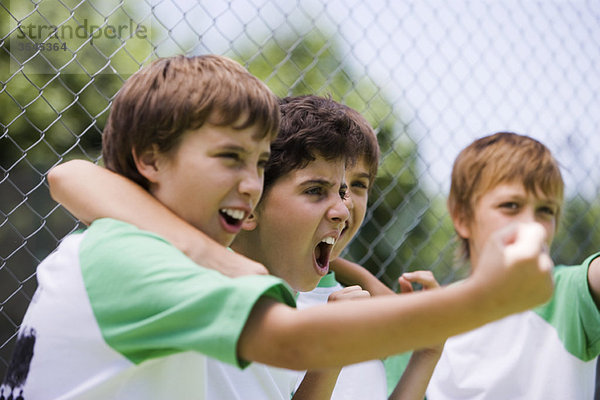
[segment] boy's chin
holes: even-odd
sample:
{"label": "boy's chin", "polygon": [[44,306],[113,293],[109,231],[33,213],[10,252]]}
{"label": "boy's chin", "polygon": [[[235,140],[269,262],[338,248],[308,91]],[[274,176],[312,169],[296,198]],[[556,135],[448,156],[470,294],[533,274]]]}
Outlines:
{"label": "boy's chin", "polygon": [[315,282],[305,282],[301,285],[296,285],[296,288],[293,289],[299,292],[309,292],[313,290],[317,287],[320,280],[321,279],[316,279]]}

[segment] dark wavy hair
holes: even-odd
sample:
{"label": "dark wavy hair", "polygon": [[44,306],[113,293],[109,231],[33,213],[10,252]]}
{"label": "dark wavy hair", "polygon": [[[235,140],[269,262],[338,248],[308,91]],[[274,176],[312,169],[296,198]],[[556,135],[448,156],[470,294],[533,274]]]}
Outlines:
{"label": "dark wavy hair", "polygon": [[293,97],[287,97],[280,100],[281,117],[279,134],[271,146],[271,156],[265,169],[264,192],[266,193],[269,189],[278,179],[294,170],[304,168],[319,155],[329,161],[345,158],[347,165],[351,165],[363,157],[374,170],[372,176],[375,176],[379,159],[379,149],[375,135],[370,125],[358,112],[327,97],[322,97],[314,95],[304,95]]}

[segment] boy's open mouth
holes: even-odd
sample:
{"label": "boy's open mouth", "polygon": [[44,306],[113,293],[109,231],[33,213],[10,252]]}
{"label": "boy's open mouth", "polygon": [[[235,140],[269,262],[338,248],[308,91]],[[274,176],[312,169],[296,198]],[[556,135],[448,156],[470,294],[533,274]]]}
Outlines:
{"label": "boy's open mouth", "polygon": [[245,217],[245,212],[237,209],[224,208],[219,210],[220,215],[221,215],[227,224],[231,226],[236,228],[240,227]]}
{"label": "boy's open mouth", "polygon": [[335,242],[335,237],[328,236],[318,243],[314,251],[314,256],[316,269],[318,274],[323,276],[326,275],[329,269],[329,261],[332,249]]}

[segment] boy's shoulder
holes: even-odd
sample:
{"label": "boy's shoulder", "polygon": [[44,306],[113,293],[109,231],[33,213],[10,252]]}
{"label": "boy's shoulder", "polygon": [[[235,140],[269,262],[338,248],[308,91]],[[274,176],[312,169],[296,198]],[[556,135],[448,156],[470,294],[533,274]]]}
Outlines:
{"label": "boy's shoulder", "polygon": [[145,231],[129,223],[109,218],[102,218],[93,222],[84,233],[79,248],[79,255],[81,266],[85,274],[87,269],[97,274],[96,268],[105,273],[113,273],[120,275],[130,273],[137,274],[136,270],[140,268],[148,271],[154,269],[161,269],[168,265],[179,265],[188,268],[197,268],[196,264],[168,241],[156,233]]}
{"label": "boy's shoulder", "polygon": [[555,284],[555,289],[552,299],[549,304],[550,306],[554,303],[559,304],[571,304],[574,308],[577,304],[576,310],[581,314],[585,309],[594,314],[594,318],[599,315],[590,291],[588,276],[588,271],[593,261],[600,257],[600,252],[591,255],[584,260],[581,264],[575,265],[559,265],[555,267],[553,272]]}
{"label": "boy's shoulder", "polygon": [[[599,258],[600,258],[600,251],[587,257],[581,264],[573,265],[557,265],[554,269],[553,275],[558,285],[562,280],[568,280],[570,286],[576,283],[580,284],[587,281],[587,272],[592,262]],[[558,289],[562,289],[561,284],[556,286]]]}
{"label": "boy's shoulder", "polygon": [[93,222],[84,232],[84,238],[82,242],[82,252],[88,250],[96,253],[101,249],[114,252],[106,255],[126,257],[125,249],[129,252],[135,253],[137,248],[144,248],[155,246],[155,250],[169,248],[169,251],[178,251],[166,239],[155,233],[142,230],[135,226],[126,222],[110,218],[101,218]]}
{"label": "boy's shoulder", "polygon": [[108,235],[138,235],[140,234],[153,236],[160,239],[160,236],[154,233],[144,231],[129,223],[111,218],[99,218],[91,223],[89,227],[83,231],[89,234],[91,231],[93,235],[97,234]]}
{"label": "boy's shoulder", "polygon": [[596,306],[589,289],[588,278],[588,270],[592,261],[600,257],[600,252],[589,256],[582,264],[569,266],[559,265],[554,269],[555,290],[551,300],[547,303],[533,310],[534,312],[553,326],[565,347],[570,353],[583,360],[589,360],[600,354],[600,311]]}

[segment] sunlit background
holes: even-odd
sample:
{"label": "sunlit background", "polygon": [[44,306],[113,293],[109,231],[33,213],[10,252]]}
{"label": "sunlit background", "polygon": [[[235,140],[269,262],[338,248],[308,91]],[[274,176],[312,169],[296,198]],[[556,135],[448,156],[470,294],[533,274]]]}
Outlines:
{"label": "sunlit background", "polygon": [[472,1],[360,1],[318,0],[148,1],[2,0],[0,8],[0,170],[0,376],[4,375],[20,320],[36,288],[35,268],[64,235],[79,227],[77,221],[49,198],[45,175],[53,165],[77,157],[100,162],[101,133],[112,99],[125,78],[155,58],[179,54],[221,53],[239,61],[281,96],[311,93],[329,95],[363,113],[376,129],[384,155],[366,222],[346,256],[360,262],[393,288],[397,276],[405,270],[431,268],[440,281],[449,282],[464,276],[466,270],[453,266],[454,234],[445,207],[451,165],[459,150],[478,137],[502,130],[527,134],[544,142],[561,162],[568,194],[559,233],[552,251],[557,263],[578,263],[600,246],[600,101],[600,1],[542,1],[490,0]]}

